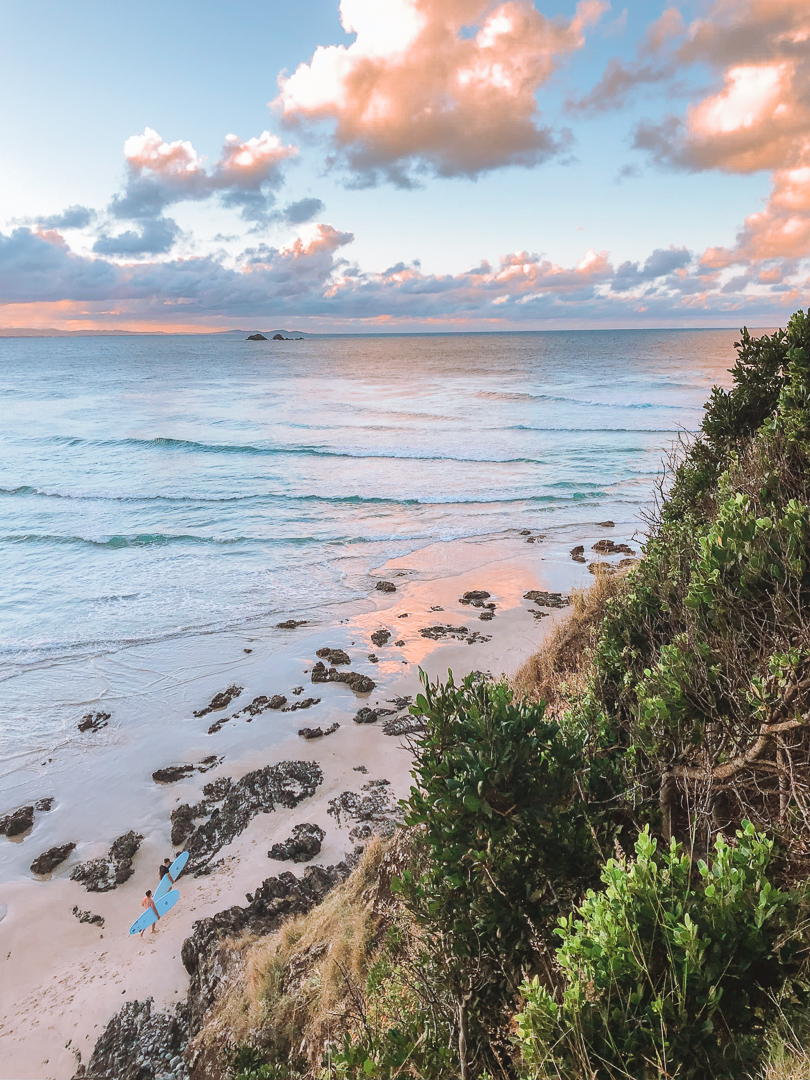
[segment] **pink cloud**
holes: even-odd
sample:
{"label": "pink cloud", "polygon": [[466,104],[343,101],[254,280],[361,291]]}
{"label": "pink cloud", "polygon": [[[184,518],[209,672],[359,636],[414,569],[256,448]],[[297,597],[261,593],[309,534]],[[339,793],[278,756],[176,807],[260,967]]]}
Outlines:
{"label": "pink cloud", "polygon": [[598,20],[609,5],[601,0],[581,0],[571,21],[546,18],[530,0],[511,0],[494,7],[490,0],[389,0],[383,12],[378,0],[340,0],[340,15],[345,31],[357,35],[352,45],[319,46],[309,63],[301,64],[292,75],[279,78],[280,94],[274,103],[288,122],[334,122],[334,144],[353,169],[371,179],[379,175],[408,184],[414,167],[446,176],[473,175],[509,164],[532,165],[557,153],[564,141],[540,124],[535,93],[547,81],[561,59],[584,44],[584,29]]}

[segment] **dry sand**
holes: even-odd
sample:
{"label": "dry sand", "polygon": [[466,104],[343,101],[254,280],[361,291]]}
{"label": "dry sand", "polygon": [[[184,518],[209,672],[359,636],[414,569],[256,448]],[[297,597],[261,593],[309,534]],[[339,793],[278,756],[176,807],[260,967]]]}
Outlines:
{"label": "dry sand", "polygon": [[[49,882],[34,881],[29,873],[0,887],[0,1080],[70,1077],[79,1061],[87,1062],[96,1039],[125,1000],[153,997],[158,1008],[172,1005],[186,995],[187,977],[180,960],[181,946],[196,920],[238,903],[265,878],[289,869],[299,874],[305,867],[268,859],[267,848],[289,836],[293,824],[317,822],[327,832],[318,864],[337,863],[352,847],[346,824],[340,829],[326,811],[329,800],[372,779],[388,779],[397,798],[409,788],[409,756],[401,740],[384,734],[379,724],[359,726],[351,722],[356,709],[419,691],[418,666],[435,678],[452,669],[458,678],[475,668],[496,674],[513,672],[562,613],[535,620],[522,593],[535,588],[565,592],[588,581],[588,573],[567,556],[567,548],[588,537],[562,536],[554,546],[513,534],[434,545],[383,566],[374,576],[395,582],[397,593],[372,592],[368,601],[337,611],[336,618],[309,629],[308,643],[346,648],[352,657],[352,668],[372,675],[379,684],[369,697],[359,698],[345,685],[310,685],[308,672],[313,660],[299,661],[299,680],[307,695],[321,696],[327,706],[294,714],[296,727],[341,722],[336,734],[308,742],[294,735],[261,747],[256,745],[257,718],[250,727],[251,740],[240,756],[231,732],[228,757],[216,771],[166,787],[151,788],[156,810],[151,826],[129,822],[146,834],[129,882],[108,893],[89,893],[67,878],[76,857],[63,864]],[[257,767],[288,759],[318,761],[325,777],[315,796],[291,810],[281,809],[255,817],[247,829],[217,855],[223,863],[209,876],[179,880],[181,900],[152,933],[130,939],[126,929],[138,914],[144,889],[157,885],[157,865],[170,851],[169,814],[172,804],[198,799],[202,784],[220,775],[236,778]],[[431,641],[419,635],[419,628],[439,623],[463,625],[492,637],[488,642]],[[459,604],[459,597],[469,589],[486,589],[498,606],[493,621],[479,621],[479,611]],[[116,832],[99,816],[97,849],[81,855],[102,854]],[[72,913],[74,905],[104,916],[105,928],[79,923]],[[370,632],[382,628],[392,630],[391,642],[379,649],[369,643]],[[34,840],[35,832],[23,842],[27,863],[48,844]],[[275,692],[275,673],[262,692]],[[594,538],[615,534],[594,528]],[[378,654],[379,664],[368,663],[368,653]],[[219,750],[212,736],[207,752]]]}

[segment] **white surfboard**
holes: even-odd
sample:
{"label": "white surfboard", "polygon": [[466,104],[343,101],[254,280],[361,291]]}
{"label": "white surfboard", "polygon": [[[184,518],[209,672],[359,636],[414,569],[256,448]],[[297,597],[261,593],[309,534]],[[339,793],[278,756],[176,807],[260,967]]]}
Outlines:
{"label": "white surfboard", "polygon": [[[146,929],[158,920],[155,914],[151,907],[146,909],[143,913],[132,925],[129,930],[130,935],[135,935]],[[176,890],[171,890],[163,895],[159,900],[155,900],[155,905],[161,918],[176,904],[179,899],[179,892]]]}
{"label": "white surfboard", "polygon": [[[155,892],[154,897],[156,901],[160,898],[168,893],[172,886],[182,872],[189,858],[189,851],[184,851],[175,859],[169,868],[169,874],[163,876]],[[168,875],[171,875],[171,881]]]}

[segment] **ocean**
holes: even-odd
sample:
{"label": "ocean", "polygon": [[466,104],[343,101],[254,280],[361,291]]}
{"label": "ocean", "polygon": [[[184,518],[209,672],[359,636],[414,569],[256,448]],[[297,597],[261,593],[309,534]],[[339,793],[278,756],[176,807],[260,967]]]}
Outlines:
{"label": "ocean", "polygon": [[649,503],[664,452],[681,431],[695,430],[712,384],[727,382],[736,331],[717,330],[312,337],[297,341],[253,343],[228,336],[0,339],[0,384],[4,406],[0,440],[0,812],[33,789],[61,747],[66,768],[75,768],[76,721],[83,713],[118,701],[128,739],[150,699],[149,715],[165,705],[181,671],[203,670],[217,655],[222,634],[243,633],[290,617],[309,618],[370,593],[369,569],[438,541],[534,529],[552,538],[609,518],[628,536],[642,527],[640,513]]}

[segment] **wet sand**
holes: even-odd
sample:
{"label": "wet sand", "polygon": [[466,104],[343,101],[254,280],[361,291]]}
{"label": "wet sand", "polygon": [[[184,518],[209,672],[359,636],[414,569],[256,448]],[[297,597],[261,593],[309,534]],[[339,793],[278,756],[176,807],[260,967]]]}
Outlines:
{"label": "wet sand", "polygon": [[[5,813],[31,796],[56,795],[56,803],[49,813],[38,814],[31,834],[16,845],[0,837],[6,880],[0,885],[0,1080],[70,1077],[79,1061],[87,1062],[97,1037],[124,1001],[152,996],[159,1009],[185,996],[187,977],[179,958],[194,921],[236,904],[268,877],[289,870],[300,874],[306,866],[269,859],[271,844],[287,839],[294,824],[313,821],[327,832],[317,864],[338,863],[355,844],[327,812],[329,800],[372,780],[388,780],[397,799],[409,790],[409,757],[404,739],[384,734],[381,721],[366,726],[352,723],[360,706],[390,707],[389,700],[419,692],[419,666],[435,679],[451,669],[458,678],[475,669],[496,675],[514,671],[565,611],[536,619],[523,595],[530,588],[565,593],[590,581],[586,566],[571,561],[568,549],[604,537],[627,540],[620,529],[561,533],[527,544],[530,538],[515,533],[435,544],[382,566],[369,579],[369,599],[323,612],[318,622],[283,632],[267,626],[202,641],[192,665],[172,668],[169,663],[150,689],[131,702],[122,694],[105,699],[113,718],[93,741],[71,734],[57,769],[45,770],[33,789],[21,787]],[[250,770],[285,760],[318,761],[325,777],[314,796],[294,808],[259,814],[235,840],[215,857],[222,861],[209,876],[181,878],[179,902],[155,932],[130,939],[126,928],[138,915],[145,888],[155,888],[159,861],[170,854],[170,811],[178,803],[195,803],[204,785],[217,777],[239,778]],[[134,860],[134,873],[122,886],[105,893],[90,893],[68,878],[76,863],[105,853],[114,838],[133,827],[146,836]],[[377,689],[360,697],[345,685],[309,682],[317,647],[344,648],[352,658],[351,670],[372,676]],[[270,710],[248,723],[236,718],[214,735],[207,734],[210,723],[247,705],[257,694],[283,693],[291,701],[320,696],[321,704],[286,714]],[[205,774],[159,786],[150,779],[153,769],[223,754],[222,764]],[[79,846],[46,882],[34,880],[27,867],[45,848],[71,840]],[[438,624],[463,625],[491,639],[468,644],[455,639],[434,641],[418,634],[421,628]],[[235,682],[245,689],[229,708],[201,718],[192,717],[213,695]],[[472,589],[485,589],[498,606],[492,621],[479,620],[480,610],[458,603]],[[297,737],[299,727],[341,724],[335,733],[314,741]],[[105,928],[79,923],[72,913],[74,905],[105,917]],[[375,629],[392,631],[389,642],[380,648],[369,643]],[[379,578],[396,583],[397,592],[384,594],[373,587]],[[132,658],[117,657],[107,663],[122,669]],[[290,692],[303,685],[304,693],[297,698]]]}

